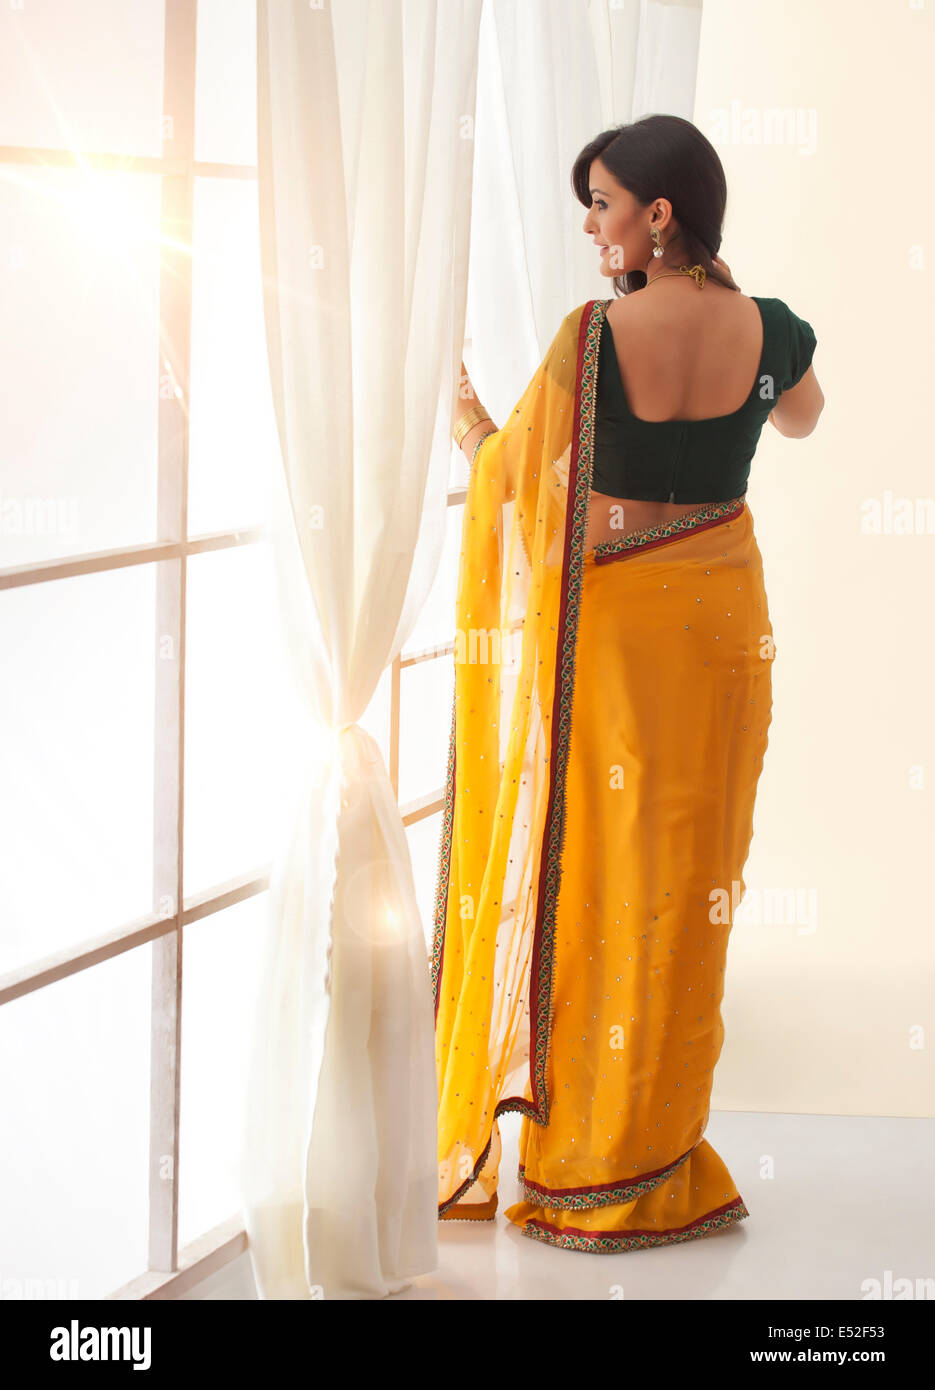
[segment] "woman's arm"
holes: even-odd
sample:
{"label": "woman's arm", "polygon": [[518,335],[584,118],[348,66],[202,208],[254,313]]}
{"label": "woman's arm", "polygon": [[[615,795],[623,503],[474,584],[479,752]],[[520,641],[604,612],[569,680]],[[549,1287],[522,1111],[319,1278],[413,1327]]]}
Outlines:
{"label": "woman's arm", "polygon": [[793,438],[806,438],[814,429],[826,402],[811,364],[795,386],[783,391],[768,418],[783,436]]}
{"label": "woman's arm", "polygon": [[[811,364],[795,386],[782,393],[768,419],[784,437],[799,438],[807,437],[814,429],[825,405],[825,400]],[[722,258],[716,255],[713,261],[732,279],[730,268]]]}
{"label": "woman's arm", "polygon": [[[451,424],[452,435],[458,422],[471,409],[480,404],[462,360],[461,365],[459,390],[454,400]],[[460,442],[460,446],[469,464],[473,462],[473,453],[479,441],[486,435],[496,431],[497,427],[490,417],[486,416],[473,424]]]}

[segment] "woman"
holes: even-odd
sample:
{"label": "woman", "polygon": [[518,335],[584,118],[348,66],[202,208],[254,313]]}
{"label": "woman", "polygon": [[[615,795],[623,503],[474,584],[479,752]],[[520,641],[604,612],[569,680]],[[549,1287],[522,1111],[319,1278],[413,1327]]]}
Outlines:
{"label": "woman", "polygon": [[602,1253],[698,1238],[749,1215],[723,1161],[705,1139],[713,1072],[724,1038],[720,1009],[731,914],[743,893],[755,795],[771,717],[772,630],[746,490],[750,463],[764,420],[799,438],[813,429],[824,402],[811,365],[816,335],[779,300],[743,296],[717,254],[727,194],[723,170],[714,148],[691,123],[672,116],[653,116],[601,134],[576,159],[571,180],[606,275],[623,297],[589,301],[568,314],[510,419],[499,430],[479,404],[458,403],[454,436],[473,464],[465,510],[457,610],[456,687],[440,858],[433,959],[439,1099],[439,1215],[445,1219],[492,1219],[497,1207],[501,1112],[522,1112],[519,1174],[524,1198],[504,1213],[526,1235],[566,1248]]}

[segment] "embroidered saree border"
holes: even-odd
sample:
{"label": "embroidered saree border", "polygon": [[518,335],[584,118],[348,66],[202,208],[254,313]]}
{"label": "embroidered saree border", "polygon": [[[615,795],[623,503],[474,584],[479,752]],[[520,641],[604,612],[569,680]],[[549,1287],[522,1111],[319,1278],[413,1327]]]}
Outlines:
{"label": "embroidered saree border", "polygon": [[619,1180],[597,1185],[563,1189],[553,1189],[525,1178],[525,1166],[521,1163],[517,1169],[525,1200],[537,1205],[557,1209],[585,1210],[606,1205],[617,1205],[636,1199],[652,1190],[670,1177],[692,1154],[691,1148],[668,1165],[631,1181]]}
{"label": "embroidered saree border", "polygon": [[700,504],[697,509],[680,515],[666,523],[632,532],[611,541],[597,543],[594,548],[594,564],[601,564],[651,549],[687,534],[693,534],[723,523],[740,515],[745,505],[745,495],[718,503]]}
{"label": "embroidered saree border", "polygon": [[[478,1178],[486,1162],[492,1144],[493,1128],[487,1143],[475,1165],[473,1172],[456,1190],[449,1199],[439,1205],[438,1211],[440,1216],[457,1204]],[[501,1102],[495,1107],[494,1116],[494,1123],[500,1114],[511,1107],[505,1102]],[[466,1219],[481,1219],[470,1217]]]}
{"label": "embroidered saree border", "polygon": [[495,1221],[498,1208],[498,1193],[494,1192],[488,1202],[483,1204],[477,1204],[472,1208],[465,1207],[463,1211],[456,1214],[451,1213],[451,1203],[446,1203],[441,1211],[439,1219],[476,1222],[477,1221]]}
{"label": "embroidered saree border", "polygon": [[[546,849],[541,857],[537,909],[530,977],[530,1029],[532,1117],[545,1126],[549,1119],[549,1100],[546,1078],[550,1047],[555,923],[565,835],[565,784],[570,741],[575,659],[593,459],[594,428],[600,327],[605,311],[601,301],[591,301],[583,312],[579,329],[579,367],[576,377],[575,408],[568,485],[569,499],[573,498],[571,523],[566,525],[560,610],[558,620],[561,648],[557,665],[551,728],[550,787],[543,838]],[[521,1101],[522,1108],[529,1114],[525,1100]]]}
{"label": "embroidered saree border", "polygon": [[708,1235],[717,1230],[747,1218],[750,1214],[740,1196],[732,1201],[683,1227],[661,1232],[646,1230],[618,1233],[605,1233],[567,1228],[561,1229],[533,1217],[523,1225],[522,1234],[557,1246],[593,1253],[611,1253],[681,1242]]}
{"label": "embroidered saree border", "polygon": [[442,818],[440,841],[432,961],[432,986],[434,997],[434,1015],[437,1022],[440,995],[439,989],[444,953],[444,940],[448,893],[455,796],[456,756],[456,701],[453,699],[446,781],[446,792]]}

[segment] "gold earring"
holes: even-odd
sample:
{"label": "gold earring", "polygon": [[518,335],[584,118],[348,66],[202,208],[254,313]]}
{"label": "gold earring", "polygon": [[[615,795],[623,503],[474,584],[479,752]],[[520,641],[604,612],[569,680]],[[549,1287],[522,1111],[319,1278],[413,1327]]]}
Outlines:
{"label": "gold earring", "polygon": [[659,231],[655,225],[650,226],[650,232],[655,244],[653,252],[654,257],[659,258],[663,256],[664,252]]}

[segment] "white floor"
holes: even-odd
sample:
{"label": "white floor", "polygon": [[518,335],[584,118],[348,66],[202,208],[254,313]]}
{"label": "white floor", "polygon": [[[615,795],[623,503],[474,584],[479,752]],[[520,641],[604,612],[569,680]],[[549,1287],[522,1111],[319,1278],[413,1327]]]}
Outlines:
{"label": "white floor", "polygon": [[[714,1235],[674,1245],[613,1255],[598,1255],[555,1248],[522,1235],[501,1213],[519,1196],[515,1177],[520,1116],[501,1117],[504,1152],[501,1165],[500,1210],[494,1223],[439,1223],[439,1269],[417,1278],[396,1300],[544,1299],[548,1300],[641,1299],[784,1300],[865,1299],[865,1281],[913,1280],[915,1299],[935,1296],[922,1282],[935,1276],[935,1120],[712,1112],[705,1135],[727,1164],[750,1213],[749,1218]],[[193,1298],[246,1299],[257,1297],[246,1255],[189,1295]]]}

